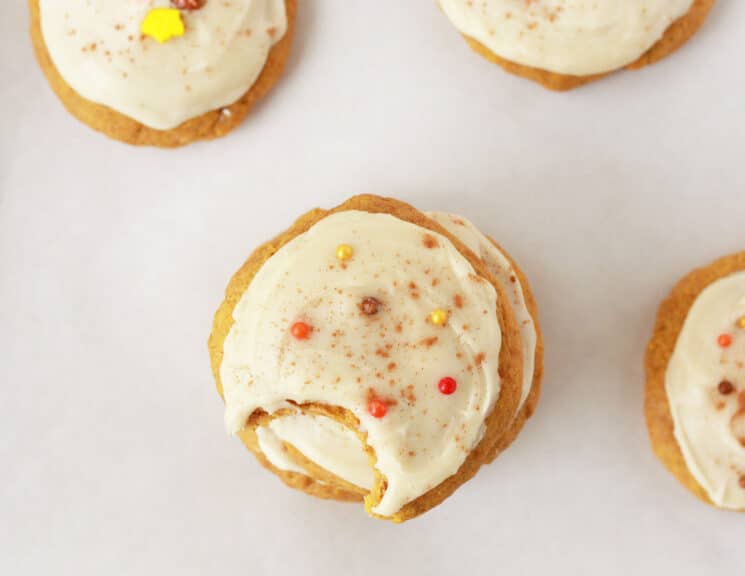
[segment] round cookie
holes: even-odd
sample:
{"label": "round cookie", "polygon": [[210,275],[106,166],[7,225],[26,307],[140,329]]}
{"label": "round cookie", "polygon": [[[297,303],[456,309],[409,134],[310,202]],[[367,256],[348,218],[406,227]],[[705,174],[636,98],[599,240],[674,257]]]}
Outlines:
{"label": "round cookie", "polygon": [[[468,263],[476,273],[474,282],[486,281],[498,296],[496,312],[502,336],[502,344],[498,351],[486,352],[498,358],[498,368],[501,385],[494,407],[485,419],[483,435],[473,448],[465,454],[456,472],[418,496],[409,498],[400,509],[381,512],[380,505],[391,486],[386,487],[386,479],[376,468],[374,485],[365,498],[367,511],[372,515],[400,522],[418,515],[441,502],[460,485],[474,475],[480,466],[488,461],[498,445],[514,424],[522,387],[522,362],[520,332],[504,291],[479,259],[456,238],[423,214],[398,201],[374,196],[358,196],[331,211],[315,210],[300,218],[287,232],[258,249],[235,275],[226,292],[226,298],[216,315],[209,347],[213,369],[221,395],[226,376],[232,378],[232,372],[222,370],[226,341],[234,325],[234,312],[259,271],[265,274],[264,265],[286,245],[306,233],[327,218],[347,212],[393,215],[396,219],[433,232],[433,238],[443,237]],[[352,499],[359,496],[360,491],[336,481],[333,475],[322,477],[323,470],[309,470],[290,448],[286,452],[290,457],[288,468],[295,466],[307,472],[300,481],[292,477],[297,471],[279,469],[277,465],[259,458],[264,464],[294,487],[325,497]],[[296,412],[321,414],[342,423],[357,433],[361,441],[365,442],[367,432],[360,430],[360,415],[347,408],[313,402],[304,402],[291,405]],[[264,410],[251,412],[245,429],[256,429],[269,418],[276,418],[279,414],[273,410],[271,416]],[[408,400],[393,405],[392,411],[407,410]],[[259,447],[243,438],[245,444],[256,454],[262,451]],[[375,464],[376,452],[365,443],[371,462]],[[344,222],[336,220],[334,231]],[[246,326],[240,326],[241,331],[251,330]]]}
{"label": "round cookie", "polygon": [[[233,10],[238,5],[205,0],[198,2],[168,2],[164,0],[147,0],[134,5],[120,2],[121,9],[105,6],[107,10],[121,10],[121,22],[101,21],[89,26],[84,34],[78,31],[68,14],[64,19],[57,13],[48,26],[55,30],[55,44],[64,47],[66,68],[78,75],[84,70],[99,79],[94,86],[86,88],[108,102],[126,103],[133,111],[124,112],[102,102],[84,97],[60,71],[43,32],[43,3],[55,0],[29,0],[32,41],[37,59],[50,85],[68,111],[82,122],[114,139],[133,145],[165,147],[176,147],[224,136],[239,125],[257,102],[267,94],[281,76],[291,49],[297,0],[284,0],[284,16],[269,11],[269,16],[283,23],[284,31],[274,25],[262,31],[249,29],[233,30],[234,37],[220,40],[220,50],[231,41],[256,44],[242,50],[252,55],[250,67],[227,56],[221,62],[201,68],[208,57],[199,51],[208,49],[198,44],[190,44],[190,34],[203,38],[226,33],[215,24],[218,17],[230,21],[223,11]],[[172,7],[178,5],[201,6],[196,10],[182,9],[183,36],[170,38],[164,43],[143,34],[140,25],[151,9]],[[162,66],[148,64],[148,54],[156,54],[168,50],[170,78],[176,78],[161,97],[157,98],[158,82],[165,82]],[[154,102],[143,102],[142,85],[157,84],[147,92]],[[184,111],[166,113],[169,102],[179,102]],[[92,8],[88,7],[82,18],[94,18]],[[103,70],[108,74],[108,87],[101,80]],[[107,47],[104,37],[110,37],[111,49]],[[124,91],[132,89],[134,94],[124,97]],[[138,90],[132,84],[135,80],[141,83]],[[110,0],[98,0],[103,6]],[[85,82],[85,78],[76,77],[76,81]],[[245,16],[251,22],[254,14]],[[259,39],[265,33],[270,39]],[[57,12],[61,9],[52,3]]]}
{"label": "round cookie", "polygon": [[[538,42],[532,54],[526,54],[515,48],[516,55],[509,57],[490,46],[490,40],[498,36],[495,23],[485,33],[483,25],[470,30],[470,26],[464,24],[460,30],[473,50],[510,73],[536,82],[551,90],[567,91],[604,77],[619,69],[634,70],[654,63],[673,53],[690,39],[703,24],[716,0],[691,0],[687,11],[667,26],[659,38],[651,44],[642,44],[633,57],[622,60],[607,59],[611,63],[604,66],[594,62],[581,71],[568,72],[573,66],[560,58],[552,59],[550,55],[558,53],[554,48],[547,49]],[[460,5],[466,5],[469,10],[476,10],[481,5],[497,4],[507,6],[524,5],[521,10],[526,18],[523,29],[516,32],[515,43],[519,43],[532,36],[541,36],[543,27],[554,28],[560,23],[564,10],[560,3],[529,0],[489,0],[485,3],[473,3],[466,0],[439,0],[447,14],[450,6],[455,6],[452,10],[464,10]],[[514,24],[515,15],[508,7],[498,15],[506,23]],[[590,11],[598,10],[598,4],[583,3],[581,8]],[[584,53],[594,53],[597,47],[588,43]],[[466,17],[464,22],[475,20]],[[648,7],[644,5],[640,8],[646,11]],[[636,24],[645,27],[649,24]]]}
{"label": "round cookie", "polygon": [[719,259],[706,267],[695,270],[679,281],[659,309],[653,334],[646,353],[645,415],[653,450],[668,470],[691,492],[708,504],[733,510],[745,511],[745,332],[745,251]]}

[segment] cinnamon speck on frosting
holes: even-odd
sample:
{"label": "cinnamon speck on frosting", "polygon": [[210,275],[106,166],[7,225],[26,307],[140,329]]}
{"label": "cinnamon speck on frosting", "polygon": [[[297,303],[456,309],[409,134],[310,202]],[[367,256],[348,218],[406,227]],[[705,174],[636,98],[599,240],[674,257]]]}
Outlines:
{"label": "cinnamon speck on frosting", "polygon": [[439,247],[439,243],[436,237],[431,234],[424,234],[423,239],[423,244],[427,249],[433,249]]}
{"label": "cinnamon speck on frosting", "polygon": [[414,393],[414,386],[410,384],[401,390],[400,394],[403,399],[410,405],[414,405],[416,402],[416,397]]}

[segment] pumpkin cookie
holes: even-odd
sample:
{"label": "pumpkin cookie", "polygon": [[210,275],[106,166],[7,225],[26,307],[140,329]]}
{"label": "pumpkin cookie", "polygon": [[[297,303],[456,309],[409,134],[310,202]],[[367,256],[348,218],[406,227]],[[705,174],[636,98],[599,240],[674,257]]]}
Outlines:
{"label": "pumpkin cookie", "polygon": [[658,457],[683,485],[704,501],[723,509],[745,511],[745,251],[721,259],[706,267],[694,271],[680,281],[660,307],[654,332],[646,354],[647,377],[645,407],[647,423],[653,448]]}
{"label": "pumpkin cookie", "polygon": [[703,24],[715,0],[604,0],[600,3],[581,0],[489,0],[475,2],[468,0],[439,0],[442,9],[475,51],[509,72],[535,81],[552,90],[563,91],[578,87],[620,69],[637,69],[662,59],[681,47]]}
{"label": "pumpkin cookie", "polygon": [[209,345],[213,372],[226,405],[226,424],[263,463],[289,485],[320,497],[363,501],[370,515],[399,522],[415,517],[443,501],[511,442],[537,403],[542,371],[542,347],[534,303],[525,279],[505,253],[464,219],[446,214],[426,214],[394,199],[358,195],[331,211],[315,210],[301,217],[290,229],[255,251],[231,281],[215,318]]}
{"label": "pumpkin cookie", "polygon": [[37,58],[51,86],[70,113],[86,124],[114,139],[131,144],[176,147],[198,140],[222,137],[241,123],[255,103],[263,97],[280,77],[289,53],[297,0],[238,0],[230,2],[210,0],[99,0],[92,5],[89,0],[29,0],[31,16],[31,35]]}

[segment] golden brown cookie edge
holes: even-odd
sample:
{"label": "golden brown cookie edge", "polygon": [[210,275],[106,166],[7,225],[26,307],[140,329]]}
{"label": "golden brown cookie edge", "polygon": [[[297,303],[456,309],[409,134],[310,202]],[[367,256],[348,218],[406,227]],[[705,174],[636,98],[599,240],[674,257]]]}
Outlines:
{"label": "golden brown cookie edge", "polygon": [[[700,28],[705,21],[716,0],[695,0],[687,13],[670,25],[661,39],[633,63],[619,69],[635,70],[654,63],[672,54],[685,44]],[[471,48],[486,59],[498,65],[507,72],[538,83],[550,90],[557,91],[568,91],[612,74],[618,70],[598,74],[583,76],[568,75],[520,64],[500,57],[474,38],[464,36]]]}
{"label": "golden brown cookie edge", "polygon": [[739,252],[719,259],[705,267],[695,269],[679,281],[659,307],[653,333],[646,350],[645,361],[646,384],[644,405],[647,428],[654,453],[663,464],[686,488],[703,501],[715,507],[706,491],[696,480],[688,468],[674,434],[674,426],[665,387],[665,378],[667,367],[682,329],[691,307],[704,289],[714,282],[735,272],[745,270],[745,252]]}
{"label": "golden brown cookie edge", "polygon": [[[285,0],[288,26],[284,36],[270,51],[265,65],[255,83],[241,98],[231,105],[204,114],[190,120],[171,130],[157,130],[146,126],[108,107],[85,99],[66,82],[54,65],[44,40],[40,24],[39,0],[28,0],[30,13],[31,37],[37,60],[51,87],[69,113],[85,124],[115,140],[138,146],[154,146],[164,148],[180,147],[200,140],[211,140],[225,135],[241,124],[254,105],[263,98],[280,78],[289,56],[294,30],[297,0]],[[226,109],[230,114],[223,113]]]}
{"label": "golden brown cookie edge", "polygon": [[544,369],[544,342],[539,320],[538,306],[526,275],[511,255],[497,242],[492,238],[487,236],[492,243],[506,258],[514,270],[523,293],[528,311],[534,323],[536,334],[536,346],[534,362],[534,373],[530,392],[511,427],[500,440],[489,457],[489,463],[493,461],[497,456],[514,442],[522,430],[527,420],[531,418],[537,407],[541,394]]}

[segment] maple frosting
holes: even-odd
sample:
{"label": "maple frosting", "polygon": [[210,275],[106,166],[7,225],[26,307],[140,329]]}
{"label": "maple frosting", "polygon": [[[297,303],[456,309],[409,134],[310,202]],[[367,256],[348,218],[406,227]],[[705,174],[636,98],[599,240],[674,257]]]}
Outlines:
{"label": "maple frosting", "polygon": [[[362,488],[371,489],[373,482],[369,461],[360,440],[351,432],[332,420],[312,415],[297,415],[273,420],[268,427],[262,427],[258,430],[260,447],[267,458],[280,470],[301,471],[281,448],[283,441],[291,444],[309,459],[345,480]],[[521,333],[523,352],[523,383],[519,409],[523,406],[532,387],[534,373],[537,335],[534,321],[526,305],[523,289],[515,269],[506,256],[468,220],[460,216],[439,212],[428,212],[427,216],[439,223],[482,259],[492,275],[501,282],[510,298]]]}
{"label": "maple frosting", "polygon": [[42,34],[51,58],[62,77],[82,97],[110,108],[154,129],[168,130],[205,113],[231,105],[247,92],[257,79],[266,62],[270,49],[286,33],[287,21],[284,0],[207,0],[200,9],[180,11],[185,33],[162,44],[152,38],[140,35],[143,21],[154,8],[173,7],[168,0],[39,0]]}
{"label": "maple frosting", "polygon": [[723,278],[711,284],[699,295],[688,313],[666,371],[665,386],[674,425],[674,433],[689,470],[714,503],[723,508],[745,511],[745,272],[739,272]]}
{"label": "maple frosting", "polygon": [[[345,408],[359,420],[359,430],[375,453],[375,468],[386,478],[387,488],[373,512],[388,517],[456,472],[485,432],[485,421],[500,395],[499,358],[502,336],[497,314],[497,293],[494,287],[476,274],[472,266],[446,237],[387,214],[345,211],[325,217],[306,232],[292,239],[263,264],[233,310],[234,323],[226,337],[220,375],[226,403],[226,425],[232,433],[240,430],[254,411],[261,409],[270,414],[312,402]],[[325,469],[366,489],[361,470],[344,470],[333,460],[334,447],[325,457]],[[273,420],[272,432],[292,445],[297,444],[297,423],[282,426],[283,417]],[[326,443],[309,441],[296,448],[317,463]],[[452,393],[443,393],[437,385],[444,378],[452,378],[458,385]],[[432,310],[446,309],[447,321],[439,326],[430,320]],[[299,321],[310,328],[309,334],[299,339],[290,328]],[[361,452],[359,439],[346,436],[350,452]],[[336,258],[340,243],[351,248],[351,258]],[[371,315],[361,304],[372,297],[378,305]],[[370,409],[372,401],[384,403],[383,415]]]}
{"label": "maple frosting", "polygon": [[461,33],[478,41],[498,56],[517,63],[558,73],[581,76],[607,72],[634,62],[658,41],[673,22],[687,13],[694,0],[604,0],[591,2],[586,0],[438,0],[443,11]]}

